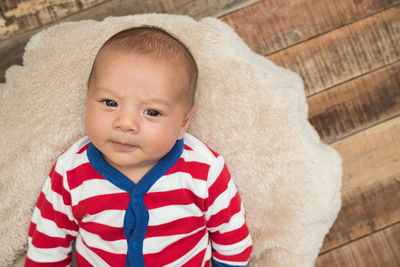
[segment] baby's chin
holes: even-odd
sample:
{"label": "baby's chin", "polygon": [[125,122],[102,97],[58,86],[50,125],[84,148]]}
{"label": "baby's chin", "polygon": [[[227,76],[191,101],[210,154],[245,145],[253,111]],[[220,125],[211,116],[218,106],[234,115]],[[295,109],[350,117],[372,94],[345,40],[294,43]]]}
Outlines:
{"label": "baby's chin", "polygon": [[[135,170],[142,170],[147,169],[149,170],[157,164],[161,159],[142,159],[142,160],[138,157],[133,156],[125,153],[118,153],[124,155],[113,155],[108,157],[107,155],[103,154],[103,156],[107,163],[109,164],[116,169],[121,172],[135,172]],[[132,159],[136,159],[137,160],[132,160]]]}

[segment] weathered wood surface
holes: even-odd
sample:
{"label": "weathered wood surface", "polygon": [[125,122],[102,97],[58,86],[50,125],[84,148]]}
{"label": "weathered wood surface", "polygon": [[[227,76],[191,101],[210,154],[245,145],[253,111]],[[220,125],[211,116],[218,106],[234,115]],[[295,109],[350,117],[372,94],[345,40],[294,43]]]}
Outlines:
{"label": "weathered wood surface", "polygon": [[2,12],[2,16],[0,16],[0,40],[16,35],[28,30],[42,26],[67,16],[78,12],[100,3],[107,1],[105,0],[62,0],[58,1],[50,0],[33,1],[21,0],[17,1],[13,0],[4,0],[0,2],[0,9]]}
{"label": "weathered wood surface", "polygon": [[[32,34],[53,23],[70,20],[91,19],[101,20],[105,17],[150,12],[163,12],[189,15],[196,18],[207,16],[217,16],[235,28],[239,34],[250,47],[277,63],[299,73],[305,81],[310,121],[320,134],[323,141],[329,143],[340,152],[343,158],[344,173],[343,178],[343,206],[338,218],[325,240],[316,266],[400,266],[400,226],[400,123],[400,0],[340,0],[336,1],[324,0],[269,0],[259,1],[251,0],[177,1],[87,0],[87,4],[96,3],[92,7],[73,12],[60,20],[65,12],[54,13],[53,21],[0,42],[0,82],[4,81],[4,70],[12,64],[19,63],[26,42]],[[68,0],[44,0],[40,3],[61,2],[72,2]],[[25,3],[29,0],[18,0]]]}
{"label": "weathered wood surface", "polygon": [[367,74],[345,83],[332,88],[322,93],[311,96],[307,100],[309,107],[308,117],[310,122],[325,142],[330,143],[338,139],[343,138],[373,125],[389,119],[400,114],[400,61],[394,64]]}
{"label": "weathered wood surface", "polygon": [[345,195],[359,189],[363,189],[363,187],[367,187],[380,180],[382,180],[387,176],[389,177],[400,178],[400,170],[399,166],[400,160],[399,154],[400,150],[400,116],[397,117],[370,128],[332,144],[333,147],[338,150],[345,160],[343,164],[343,186],[342,193]]}
{"label": "weathered wood surface", "polygon": [[[181,14],[188,15],[197,19],[207,16],[211,16],[218,17],[255,3],[261,0],[199,0],[195,1],[179,0],[151,0],[147,1],[133,0],[93,0],[89,2],[103,3],[88,8],[89,4],[81,8],[80,12],[70,12],[68,17],[55,17],[47,24],[38,24],[39,26],[29,31],[23,30],[19,31],[19,35],[0,41],[0,83],[5,81],[4,75],[7,68],[15,64],[22,64],[22,55],[26,44],[32,35],[45,28],[59,22],[72,21],[87,19],[101,20],[109,16],[119,16],[154,12],[159,13]],[[61,0],[53,1],[47,0],[43,2],[42,6],[44,14],[51,6],[46,5],[63,2]],[[27,6],[34,10],[36,1],[32,0],[19,0],[25,3],[31,3],[31,5],[27,4]],[[0,25],[5,23],[4,20],[5,14],[1,14],[0,19]],[[34,17],[39,15],[29,15]],[[61,14],[69,13],[66,11]],[[1,20],[3,16],[3,22]]]}
{"label": "weathered wood surface", "polygon": [[387,9],[400,2],[399,0],[364,0],[358,1],[338,0],[334,1],[330,0],[293,0],[289,1],[275,0],[268,0],[256,4],[223,17],[222,20],[231,25],[252,49],[263,55],[269,55],[278,51],[323,34],[381,11]]}
{"label": "weathered wood surface", "polygon": [[269,56],[270,59],[280,65],[293,70],[299,74],[304,80],[307,95],[311,95],[374,70],[395,62],[400,59],[400,4],[390,9],[343,27],[306,42],[284,50]]}
{"label": "weathered wood surface", "polygon": [[59,21],[67,16],[76,15],[72,20],[83,18],[102,19],[107,16],[111,15],[116,16],[154,12],[177,14],[183,14],[198,18],[206,16],[219,16],[260,1],[254,0],[223,0],[213,0],[209,1],[205,0],[196,1],[174,0],[150,0],[146,1],[134,0],[38,0],[4,0],[0,2],[0,9],[2,13],[0,17],[0,40],[8,38],[22,33],[28,30],[41,27],[52,22]]}
{"label": "weathered wood surface", "polygon": [[[400,187],[400,183],[398,177],[383,177],[383,181],[377,182],[373,185],[363,189],[342,196],[342,207],[338,218],[325,239],[324,244],[320,251],[322,253],[346,245],[371,233],[395,223],[399,222],[400,212],[400,199],[399,195]],[[378,250],[382,248],[375,248]]]}
{"label": "weathered wood surface", "polygon": [[334,251],[320,256],[316,262],[316,267],[344,267],[342,266],[351,267],[396,267],[400,266],[400,223],[392,226],[349,244]]}
{"label": "weathered wood surface", "polygon": [[338,247],[351,241],[400,221],[400,158],[399,154],[400,148],[400,115],[395,118],[387,121],[379,125],[375,126],[332,144],[333,147],[339,151],[343,159],[343,172],[342,208],[334,225],[325,240],[323,251]]}

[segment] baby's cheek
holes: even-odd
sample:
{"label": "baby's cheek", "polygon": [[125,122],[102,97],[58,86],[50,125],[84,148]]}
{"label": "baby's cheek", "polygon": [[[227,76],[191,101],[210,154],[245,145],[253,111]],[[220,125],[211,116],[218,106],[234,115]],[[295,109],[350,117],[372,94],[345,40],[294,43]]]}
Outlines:
{"label": "baby's cheek", "polygon": [[169,152],[175,144],[176,140],[173,138],[171,138],[171,134],[164,131],[158,133],[154,135],[153,136],[152,140],[149,140],[151,143],[152,150],[157,154],[165,154]]}
{"label": "baby's cheek", "polygon": [[85,127],[87,135],[91,138],[91,139],[100,135],[102,135],[106,132],[107,128],[106,123],[107,122],[106,118],[103,118],[97,114],[93,112],[89,112],[86,114],[85,123]]}

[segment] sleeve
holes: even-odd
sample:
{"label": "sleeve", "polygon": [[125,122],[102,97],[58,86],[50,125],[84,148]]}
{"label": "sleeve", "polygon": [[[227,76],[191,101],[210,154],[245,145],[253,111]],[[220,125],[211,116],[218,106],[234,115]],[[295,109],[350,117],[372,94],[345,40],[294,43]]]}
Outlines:
{"label": "sleeve", "polygon": [[207,229],[210,235],[213,253],[213,266],[247,266],[252,249],[252,242],[246,222],[244,208],[235,185],[225,164],[223,159],[220,155],[210,169],[208,180],[208,194],[206,215],[207,223]]}
{"label": "sleeve", "polygon": [[29,230],[28,239],[28,251],[25,266],[67,266],[71,264],[72,250],[72,241],[76,238],[78,231],[78,226],[73,217],[70,192],[66,188],[66,182],[61,174],[66,172],[57,172],[57,162],[53,167],[43,187],[34,210]]}

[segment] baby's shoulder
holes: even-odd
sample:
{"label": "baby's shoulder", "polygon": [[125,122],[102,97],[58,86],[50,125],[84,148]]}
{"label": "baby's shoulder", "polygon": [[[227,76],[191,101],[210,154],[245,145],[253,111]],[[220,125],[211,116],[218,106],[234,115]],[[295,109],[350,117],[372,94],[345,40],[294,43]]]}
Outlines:
{"label": "baby's shoulder", "polygon": [[215,164],[216,161],[222,160],[222,156],[213,150],[207,145],[201,141],[196,137],[190,134],[186,133],[184,136],[184,150],[182,156],[185,160],[202,162],[206,164],[211,165]]}
{"label": "baby's shoulder", "polygon": [[66,167],[64,168],[68,168],[72,165],[75,165],[80,163],[83,161],[87,161],[86,151],[90,143],[89,137],[85,136],[78,140],[74,143],[61,154],[57,159],[57,165],[61,166],[59,165]]}

